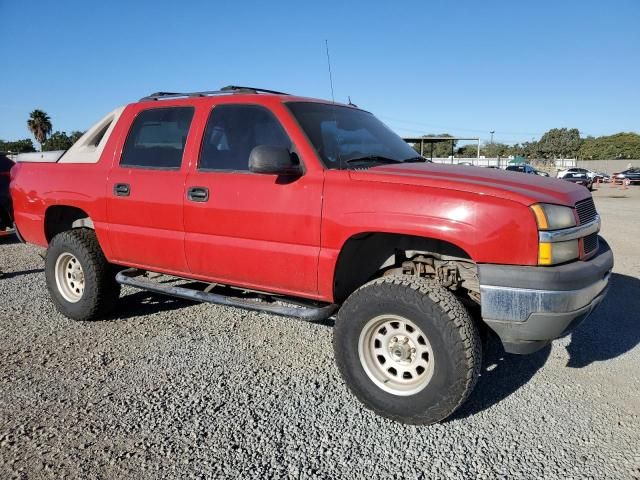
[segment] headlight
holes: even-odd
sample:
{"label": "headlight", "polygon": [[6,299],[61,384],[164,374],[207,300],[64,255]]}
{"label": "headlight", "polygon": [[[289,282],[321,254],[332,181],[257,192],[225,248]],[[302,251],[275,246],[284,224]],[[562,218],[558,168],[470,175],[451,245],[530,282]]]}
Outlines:
{"label": "headlight", "polygon": [[539,244],[538,265],[552,265],[567,262],[575,259],[579,257],[579,239],[561,242],[549,243],[541,242]]}
{"label": "headlight", "polygon": [[539,230],[555,230],[577,226],[573,208],[569,207],[550,204],[542,204],[535,204],[530,207],[534,214]]}
{"label": "headlight", "polygon": [[[576,222],[574,208],[550,204],[535,204],[530,207],[534,214],[539,230],[548,231],[576,227]],[[539,242],[538,261],[538,265],[552,265],[567,262],[579,258],[579,239],[561,242]]]}

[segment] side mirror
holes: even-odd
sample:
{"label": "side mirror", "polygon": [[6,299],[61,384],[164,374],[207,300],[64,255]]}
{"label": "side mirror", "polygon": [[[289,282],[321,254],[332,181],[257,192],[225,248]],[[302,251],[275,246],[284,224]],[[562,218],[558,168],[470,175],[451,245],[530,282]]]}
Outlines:
{"label": "side mirror", "polygon": [[302,172],[300,165],[295,154],[291,154],[288,149],[281,147],[266,145],[258,145],[251,151],[249,159],[249,171],[254,173],[284,175],[300,175]]}

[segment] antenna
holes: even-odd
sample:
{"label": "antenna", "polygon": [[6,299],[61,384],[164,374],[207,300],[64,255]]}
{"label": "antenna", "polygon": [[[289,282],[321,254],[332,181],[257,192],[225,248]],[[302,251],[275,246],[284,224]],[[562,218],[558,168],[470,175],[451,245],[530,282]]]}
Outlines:
{"label": "antenna", "polygon": [[325,43],[327,59],[330,83],[331,93],[332,102],[335,103],[334,95],[334,91],[332,77],[332,73],[331,66],[330,57],[329,53],[328,40],[325,39]]}
{"label": "antenna", "polygon": [[[331,65],[329,52],[328,41],[329,40],[325,39],[325,43],[329,75],[331,91],[331,95],[333,106],[332,110],[334,121],[337,125],[336,110],[333,85]],[[343,165],[342,157],[340,153],[339,147],[337,151],[337,156],[339,167],[342,171]],[[338,132],[337,142],[339,146],[343,140]]]}

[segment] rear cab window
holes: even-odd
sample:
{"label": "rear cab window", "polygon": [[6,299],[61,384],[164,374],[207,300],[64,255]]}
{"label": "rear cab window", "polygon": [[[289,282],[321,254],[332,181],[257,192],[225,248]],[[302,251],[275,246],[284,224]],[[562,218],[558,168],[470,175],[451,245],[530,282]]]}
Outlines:
{"label": "rear cab window", "polygon": [[120,161],[120,166],[125,167],[172,170],[178,170],[181,166],[186,140],[194,113],[194,107],[166,107],[162,108],[155,108],[141,111],[136,117],[127,136]]}

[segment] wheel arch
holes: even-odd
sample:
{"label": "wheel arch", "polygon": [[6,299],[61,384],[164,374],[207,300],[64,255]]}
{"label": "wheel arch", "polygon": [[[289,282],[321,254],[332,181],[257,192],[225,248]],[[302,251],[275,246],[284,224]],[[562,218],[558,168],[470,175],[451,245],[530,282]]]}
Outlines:
{"label": "wheel arch", "polygon": [[87,212],[80,208],[67,205],[52,205],[45,210],[44,225],[44,232],[47,243],[50,243],[54,236],[62,232],[76,228],[87,228],[95,230],[93,221]]}
{"label": "wheel arch", "polygon": [[465,250],[452,242],[436,238],[402,234],[378,232],[363,232],[350,236],[343,245],[337,258],[334,270],[333,283],[333,298],[336,303],[341,303],[354,291],[362,285],[376,277],[379,272],[387,266],[394,265],[397,253],[433,253],[467,260],[474,262],[470,254]]}

